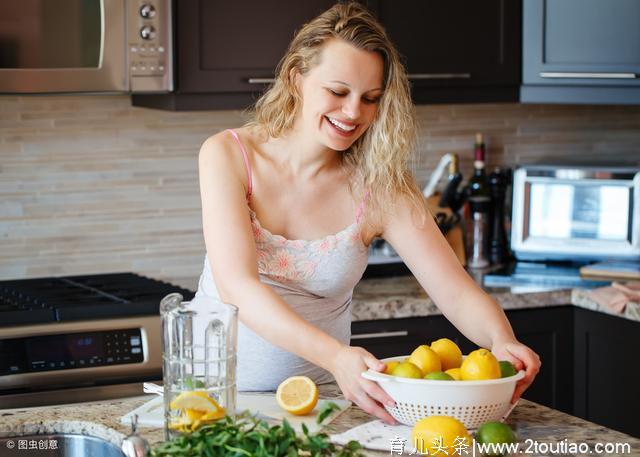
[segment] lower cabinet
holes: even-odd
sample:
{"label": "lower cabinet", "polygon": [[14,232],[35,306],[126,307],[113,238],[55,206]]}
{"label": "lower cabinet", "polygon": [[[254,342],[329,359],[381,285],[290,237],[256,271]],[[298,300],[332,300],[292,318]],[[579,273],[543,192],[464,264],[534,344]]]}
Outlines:
{"label": "lower cabinet", "polygon": [[574,316],[574,345],[575,349],[574,372],[575,386],[574,397],[575,415],[640,438],[640,421],[638,417],[640,409],[640,360],[637,353],[640,348],[640,322],[637,322],[584,309],[576,308]]}
{"label": "lower cabinet", "polygon": [[[635,350],[640,347],[640,323],[567,305],[533,309],[505,311],[517,338],[540,355],[542,362],[541,369],[533,384],[524,394],[524,398],[629,434],[640,437],[640,423],[637,419],[637,413],[640,409],[640,397],[637,393],[640,365],[636,361]],[[410,354],[419,344],[429,344],[438,338],[447,337],[456,342],[465,354],[478,347],[460,333],[447,319],[440,315],[423,317],[353,322],[351,345],[363,347],[379,358]]]}
{"label": "lower cabinet", "polygon": [[517,339],[534,350],[540,357],[542,362],[541,369],[533,383],[524,394],[524,398],[567,413],[573,413],[573,306],[553,307],[522,310],[511,310],[506,312]]}

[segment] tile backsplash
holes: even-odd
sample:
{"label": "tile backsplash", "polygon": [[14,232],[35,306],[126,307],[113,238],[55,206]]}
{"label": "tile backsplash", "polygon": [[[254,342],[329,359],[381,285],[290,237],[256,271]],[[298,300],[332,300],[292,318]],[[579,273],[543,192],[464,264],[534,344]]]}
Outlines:
{"label": "tile backsplash", "polygon": [[[202,267],[204,248],[201,226],[197,168],[197,156],[200,145],[208,136],[224,129],[241,125],[247,117],[241,111],[169,112],[132,107],[128,95],[66,96],[0,96],[0,279],[125,271],[133,271],[195,289]],[[420,125],[419,147],[413,165],[418,182],[424,184],[441,156],[448,152],[459,153],[464,176],[471,172],[473,139],[476,132],[485,133],[489,167],[515,165],[547,158],[565,160],[574,159],[605,164],[619,162],[640,164],[640,106],[480,104],[418,106],[416,110]]]}

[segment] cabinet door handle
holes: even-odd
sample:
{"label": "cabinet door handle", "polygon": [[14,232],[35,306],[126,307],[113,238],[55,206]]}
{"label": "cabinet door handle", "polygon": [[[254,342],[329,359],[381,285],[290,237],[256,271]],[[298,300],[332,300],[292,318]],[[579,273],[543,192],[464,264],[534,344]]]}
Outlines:
{"label": "cabinet door handle", "polygon": [[269,84],[275,82],[275,78],[249,78],[248,81],[249,84]]}
{"label": "cabinet door handle", "polygon": [[351,336],[352,340],[362,339],[381,338],[390,337],[407,336],[409,331],[403,330],[401,331],[382,332],[374,333],[369,333],[355,334]]}
{"label": "cabinet door handle", "polygon": [[634,79],[638,76],[634,73],[610,72],[540,72],[540,76],[543,78],[566,78],[601,79]]}
{"label": "cabinet door handle", "polygon": [[409,74],[408,77],[409,80],[423,80],[446,79],[467,79],[471,78],[471,74],[467,73],[421,73],[417,74]]}

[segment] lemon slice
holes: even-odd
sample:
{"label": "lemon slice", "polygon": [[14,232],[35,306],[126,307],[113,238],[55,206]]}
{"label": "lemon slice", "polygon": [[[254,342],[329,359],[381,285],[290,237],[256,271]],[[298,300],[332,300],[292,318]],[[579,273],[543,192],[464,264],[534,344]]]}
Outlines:
{"label": "lemon slice", "polygon": [[224,411],[217,402],[203,391],[185,391],[178,395],[170,404],[170,409],[183,410],[193,410],[205,413],[213,412]]}
{"label": "lemon slice", "polygon": [[285,379],[278,387],[276,393],[276,399],[280,407],[291,414],[298,415],[305,415],[312,411],[318,400],[318,389],[314,382],[309,378],[305,376],[295,376]]}

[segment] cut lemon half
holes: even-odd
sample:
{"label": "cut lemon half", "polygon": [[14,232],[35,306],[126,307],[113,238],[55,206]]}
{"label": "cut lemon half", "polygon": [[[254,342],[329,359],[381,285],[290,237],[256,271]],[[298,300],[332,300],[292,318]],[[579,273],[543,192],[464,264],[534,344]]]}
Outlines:
{"label": "cut lemon half", "polygon": [[318,390],[316,384],[309,378],[305,376],[295,376],[285,379],[278,387],[276,393],[276,399],[280,407],[291,414],[298,415],[305,415],[312,411],[318,400]]}
{"label": "cut lemon half", "polygon": [[224,411],[224,409],[212,398],[204,391],[186,391],[179,394],[170,404],[170,409],[183,410],[187,410],[198,411],[204,413]]}

